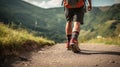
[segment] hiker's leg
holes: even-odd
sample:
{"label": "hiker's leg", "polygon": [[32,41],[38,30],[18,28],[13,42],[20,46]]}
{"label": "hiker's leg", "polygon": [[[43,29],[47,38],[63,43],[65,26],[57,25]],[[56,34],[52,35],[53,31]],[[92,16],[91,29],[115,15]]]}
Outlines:
{"label": "hiker's leg", "polygon": [[66,24],[66,28],[65,29],[67,41],[66,46],[66,47],[69,51],[69,44],[71,39],[72,33],[72,22],[67,22]]}
{"label": "hiker's leg", "polygon": [[82,9],[83,8],[76,8],[73,13],[74,13],[74,22],[75,20],[74,24],[71,38],[70,43],[70,47],[73,52],[77,53],[81,50],[80,49],[78,45],[78,38],[80,30],[80,25],[83,24],[83,19],[84,13]]}
{"label": "hiker's leg", "polygon": [[73,33],[75,31],[80,32],[80,22],[74,22]]}
{"label": "hiker's leg", "polygon": [[72,33],[72,22],[67,22],[66,25],[65,32],[66,30],[66,35],[71,35]]}
{"label": "hiker's leg", "polygon": [[76,40],[76,44],[78,44],[77,40],[79,35],[80,29],[80,22],[74,22],[74,27],[73,28],[72,35],[71,39],[75,39]]}
{"label": "hiker's leg", "polygon": [[74,25],[72,35],[70,42],[70,48],[71,48],[73,52],[77,53],[80,52],[80,49],[78,45],[78,38],[80,30],[80,22],[74,22]]}

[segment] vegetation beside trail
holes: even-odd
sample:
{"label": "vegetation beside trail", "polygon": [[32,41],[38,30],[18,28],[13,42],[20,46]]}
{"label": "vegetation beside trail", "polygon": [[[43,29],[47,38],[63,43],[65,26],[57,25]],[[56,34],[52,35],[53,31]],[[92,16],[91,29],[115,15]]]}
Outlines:
{"label": "vegetation beside trail", "polygon": [[120,37],[115,37],[113,38],[97,38],[89,40],[88,43],[104,43],[110,45],[119,45],[120,47]]}
{"label": "vegetation beside trail", "polygon": [[[53,40],[58,43],[61,43],[66,41],[65,30],[64,32],[65,28],[66,20],[65,21],[64,9],[63,7],[53,8],[46,9],[35,6],[29,3],[25,2],[22,0],[1,0],[0,3],[0,9],[3,9],[1,10],[0,11],[0,21],[3,22],[5,23],[3,24],[9,24],[13,23],[22,28],[24,28],[28,30],[29,31],[34,31],[34,34],[37,36],[42,36],[51,40]],[[84,21],[84,25],[81,25],[81,30],[79,40],[81,42],[86,42],[92,39],[96,39],[97,36],[101,36],[105,38],[117,38],[120,33],[120,3],[116,4],[114,4],[110,6],[94,7],[93,7],[92,11],[87,11],[89,12],[85,13]]]}
{"label": "vegetation beside trail", "polygon": [[78,38],[80,38],[79,41],[82,42],[97,43],[102,43],[109,44],[120,45],[120,21],[118,20],[110,20],[106,22],[104,22],[106,23],[101,26],[102,25],[98,25],[96,29],[93,30],[95,31],[87,30],[89,31],[82,30],[81,33],[80,37]]}
{"label": "vegetation beside trail", "polygon": [[7,55],[12,54],[15,50],[16,52],[19,51],[17,52],[22,51],[28,51],[33,50],[38,48],[38,50],[41,46],[42,47],[46,45],[50,46],[55,44],[55,42],[51,40],[46,39],[48,38],[38,37],[34,36],[33,34],[26,31],[27,30],[19,29],[13,29],[9,27],[11,26],[8,25],[0,24],[0,51],[2,54],[6,54]]}

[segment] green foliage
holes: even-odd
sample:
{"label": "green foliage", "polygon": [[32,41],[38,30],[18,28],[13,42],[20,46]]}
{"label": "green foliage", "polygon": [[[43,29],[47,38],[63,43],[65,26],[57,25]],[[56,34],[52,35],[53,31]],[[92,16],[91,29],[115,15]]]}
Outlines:
{"label": "green foliage", "polygon": [[55,44],[54,41],[52,41],[42,37],[37,37],[33,36],[30,32],[29,34],[26,30],[19,29],[21,30],[14,30],[5,25],[1,24],[0,25],[0,49],[6,49],[4,48],[8,49],[6,48],[15,49],[19,49],[26,41],[30,40],[34,42],[39,43],[37,44],[41,46],[48,45],[54,45]]}
{"label": "green foliage", "polygon": [[[115,4],[115,5],[107,7],[108,8],[110,8],[104,11],[99,10],[101,9],[94,8],[96,9],[92,8],[94,9],[90,12],[86,13],[85,18],[85,23],[82,27],[82,29],[84,32],[81,31],[81,34],[79,40],[81,42],[87,41],[92,39],[96,39],[97,36],[101,36],[106,38],[110,37],[114,38],[113,37],[117,40],[117,38],[120,33],[120,19],[119,21],[120,15],[120,9],[119,11],[120,7],[119,8],[120,4]],[[110,40],[110,42],[114,43],[113,42],[113,41]],[[96,42],[100,42],[98,41],[100,40],[96,41]],[[120,42],[116,43],[119,44],[119,43]],[[106,42],[108,42],[107,40]]]}
{"label": "green foliage", "polygon": [[[57,42],[61,42],[65,41],[65,34],[64,30],[65,26],[66,22],[65,24],[64,8],[55,8],[45,9],[34,6],[21,0],[1,0],[0,5],[0,9],[3,9],[1,10],[0,11],[0,21],[7,23],[11,24],[9,23],[13,22],[17,25],[30,31],[30,32],[33,31],[35,32],[34,35],[39,36],[47,37],[49,39],[55,40]],[[93,10],[89,12],[88,11],[85,15],[84,25],[81,26],[81,29],[85,32],[81,32],[79,40],[84,42],[93,38],[97,38],[95,37],[99,35],[106,37],[113,37],[118,36],[120,28],[119,29],[120,8],[120,4],[115,4],[112,6],[108,6],[106,7],[110,9],[100,9],[103,7],[93,7]],[[109,23],[110,22],[112,23]]]}
{"label": "green foliage", "polygon": [[[63,34],[64,34],[64,29],[65,23],[62,22],[65,22],[65,18],[62,16],[64,16],[63,11],[64,11],[63,8],[61,9],[62,8],[58,9],[60,8],[52,9],[45,9],[34,6],[28,3],[21,0],[1,0],[0,5],[0,9],[3,9],[1,10],[0,11],[0,21],[1,21],[8,24],[9,23],[13,22],[17,25],[19,25],[24,28],[29,29],[29,31],[33,31],[33,30],[37,32],[35,35],[43,36],[56,41],[58,42],[62,42],[65,38]],[[56,38],[59,37],[61,38]]]}
{"label": "green foliage", "polygon": [[119,45],[120,47],[120,37],[110,37],[108,38],[98,38],[92,39],[89,41],[87,42],[90,43],[102,43],[115,45]]}

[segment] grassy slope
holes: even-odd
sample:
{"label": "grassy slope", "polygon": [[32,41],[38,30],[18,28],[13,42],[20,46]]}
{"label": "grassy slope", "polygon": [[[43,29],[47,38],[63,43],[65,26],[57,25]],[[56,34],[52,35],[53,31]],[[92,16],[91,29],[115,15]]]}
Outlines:
{"label": "grassy slope", "polygon": [[[52,41],[42,37],[36,37],[32,35],[32,34],[27,32],[27,31],[21,29],[15,30],[14,30],[10,28],[8,28],[10,27],[3,24],[0,24],[0,50],[1,52],[5,50],[11,51],[11,50],[15,51],[19,50],[18,51],[22,49],[25,50],[27,47],[32,46],[30,47],[32,48],[36,47],[35,48],[47,45],[54,45],[55,44],[54,41]],[[34,47],[32,47],[33,44]],[[26,47],[24,46],[28,46]],[[23,48],[24,47],[26,48]],[[29,51],[29,48],[28,49]]]}
{"label": "grassy slope", "polygon": [[[95,38],[92,38],[92,39],[88,41],[88,42],[92,43],[90,42],[95,43],[102,43],[109,44],[120,45],[120,21],[112,20],[108,20],[110,21],[104,22],[106,23],[98,27],[97,31],[98,29],[98,31],[95,32],[95,34],[98,33]],[[90,34],[89,32],[88,34]],[[91,34],[92,34],[92,33],[91,32]],[[103,35],[103,33],[104,33],[104,34]]]}

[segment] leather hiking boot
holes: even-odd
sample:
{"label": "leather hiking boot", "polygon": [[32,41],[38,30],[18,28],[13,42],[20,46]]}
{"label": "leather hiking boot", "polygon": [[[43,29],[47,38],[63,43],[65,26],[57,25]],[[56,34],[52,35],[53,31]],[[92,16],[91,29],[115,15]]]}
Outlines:
{"label": "leather hiking boot", "polygon": [[75,53],[79,53],[80,52],[80,48],[79,48],[77,39],[73,39],[75,38],[71,39],[70,44],[70,49]]}

